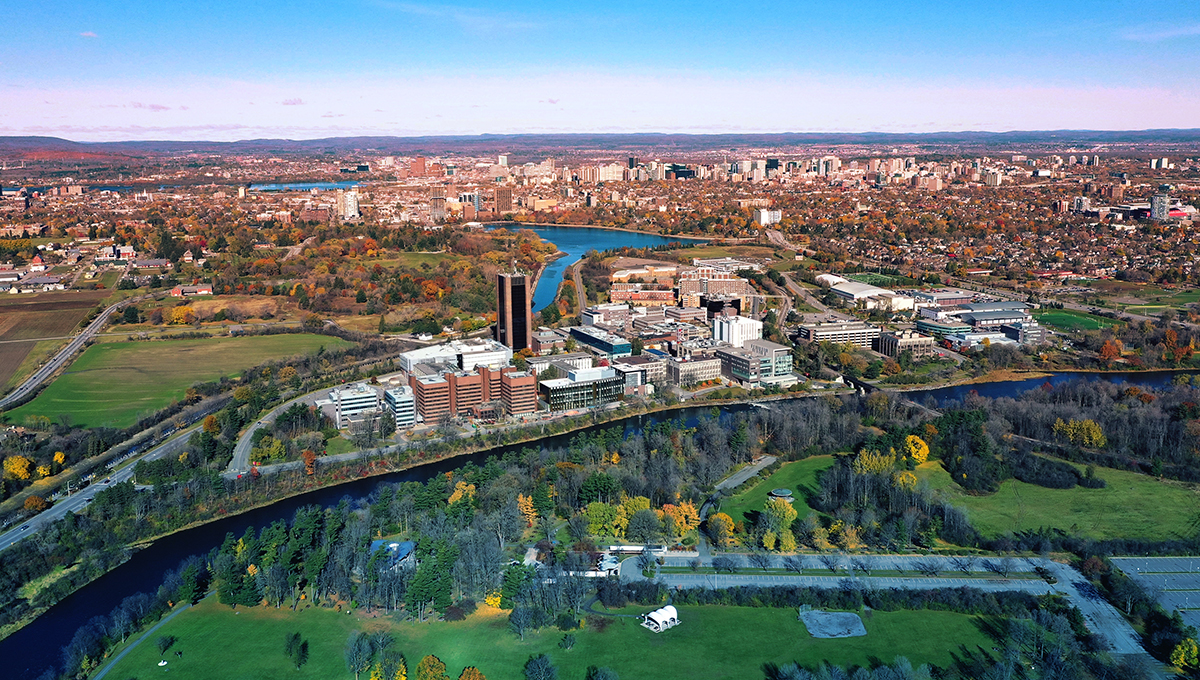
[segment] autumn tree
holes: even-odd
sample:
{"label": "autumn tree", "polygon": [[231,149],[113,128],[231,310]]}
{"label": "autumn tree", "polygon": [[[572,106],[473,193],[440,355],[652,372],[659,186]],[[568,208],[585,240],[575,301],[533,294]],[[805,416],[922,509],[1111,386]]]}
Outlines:
{"label": "autumn tree", "polygon": [[450,680],[446,670],[446,665],[437,656],[431,655],[427,655],[421,659],[416,668],[416,680]]}
{"label": "autumn tree", "polygon": [[1100,359],[1110,364],[1121,357],[1121,350],[1117,343],[1119,342],[1112,339],[1107,339],[1103,344],[1099,352]]}
{"label": "autumn tree", "polygon": [[29,458],[19,455],[13,455],[4,459],[3,464],[4,476],[9,479],[28,480],[31,475],[32,462]]}
{"label": "autumn tree", "polygon": [[310,476],[315,475],[316,467],[316,455],[313,451],[305,449],[302,453],[302,459],[304,463],[306,474]]}
{"label": "autumn tree", "polygon": [[527,496],[523,494],[518,494],[518,509],[525,519],[528,526],[532,526],[537,518],[537,512],[533,502],[532,496]]}
{"label": "autumn tree", "polygon": [[716,513],[708,518],[707,523],[707,530],[709,535],[719,548],[725,547],[730,541],[733,535],[734,523],[731,517],[725,513]]}
{"label": "autumn tree", "polygon": [[927,461],[930,451],[928,444],[922,439],[915,435],[909,435],[905,440],[905,445],[904,445],[906,456],[912,459],[918,465],[925,463]]}
{"label": "autumn tree", "polygon": [[1183,638],[1174,648],[1170,654],[1169,660],[1172,666],[1182,670],[1197,667],[1200,663],[1200,650],[1195,639],[1191,638]]}
{"label": "autumn tree", "polygon": [[368,636],[360,632],[355,631],[350,636],[346,644],[344,655],[347,669],[355,675],[356,680],[358,680],[360,673],[364,672],[370,667],[373,654],[373,649]]}
{"label": "autumn tree", "polygon": [[45,498],[38,495],[32,495],[25,499],[24,505],[25,510],[32,512],[39,513],[47,509],[49,505]]}
{"label": "autumn tree", "polygon": [[221,429],[220,425],[217,419],[214,415],[209,415],[204,418],[203,423],[203,431],[210,434],[215,435],[219,433]]}
{"label": "autumn tree", "polygon": [[486,678],[482,672],[477,668],[473,666],[467,666],[462,672],[459,677],[459,680],[486,680]]}

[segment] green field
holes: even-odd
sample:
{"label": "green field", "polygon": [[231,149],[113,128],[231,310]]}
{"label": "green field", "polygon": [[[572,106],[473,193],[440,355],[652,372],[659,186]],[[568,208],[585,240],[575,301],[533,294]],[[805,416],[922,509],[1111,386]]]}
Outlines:
{"label": "green field", "polygon": [[378,264],[384,267],[392,267],[419,268],[424,264],[434,267],[443,262],[459,260],[460,256],[448,253],[435,253],[401,252],[396,254],[389,253],[389,257],[379,260]]}
{"label": "green field", "polygon": [[1040,323],[1063,330],[1071,331],[1076,329],[1085,330],[1096,330],[1116,325],[1115,321],[1083,312],[1066,309],[1041,309],[1033,311],[1033,315]]}
{"label": "green field", "polygon": [[1072,534],[1098,539],[1131,538],[1154,540],[1174,539],[1195,533],[1194,523],[1200,510],[1200,490],[1197,486],[1173,481],[1163,481],[1146,475],[1099,467],[1095,474],[1109,483],[1105,489],[1050,489],[1010,479],[1004,482],[996,493],[984,496],[969,495],[954,483],[938,461],[931,461],[918,468],[918,476],[929,481],[932,488],[943,490],[953,504],[967,509],[970,523],[985,536],[991,537],[1008,533],[1047,527],[1061,529]]}
{"label": "green field", "polygon": [[799,519],[805,517],[811,510],[805,501],[816,488],[818,473],[833,465],[834,459],[829,455],[822,455],[784,464],[769,477],[755,485],[723,501],[719,510],[730,515],[734,522],[748,520],[745,513],[761,511],[765,506],[769,491],[778,488],[786,488],[791,490],[795,499],[793,506],[797,511]]}
{"label": "green field", "polygon": [[[993,645],[972,616],[938,611],[876,612],[865,622],[867,636],[844,639],[813,639],[807,634],[794,609],[680,606],[680,625],[662,634],[651,633],[631,618],[618,618],[602,633],[590,627],[576,632],[577,644],[568,652],[557,647],[564,634],[554,628],[527,635],[523,642],[507,629],[506,613],[487,608],[462,622],[394,623],[387,619],[362,618],[315,608],[295,612],[259,607],[234,611],[210,599],[170,621],[121,660],[107,677],[144,679],[164,674],[177,680],[230,679],[353,679],[345,665],[342,651],[350,631],[388,629],[395,639],[394,648],[406,656],[410,679],[421,656],[435,654],[446,663],[449,676],[455,679],[468,664],[478,667],[490,680],[519,680],[528,657],[544,652],[552,658],[564,680],[579,680],[591,665],[612,667],[623,680],[657,680],[661,678],[745,679],[763,677],[762,664],[794,662],[812,666],[824,661],[839,665],[868,665],[872,657],[889,663],[896,655],[905,655],[914,663],[950,664],[962,645],[973,653]],[[284,635],[298,631],[309,642],[310,660],[299,672],[284,659]],[[155,642],[160,635],[174,635],[178,641],[167,654],[168,667],[157,667],[160,657]]]}
{"label": "green field", "polygon": [[60,414],[69,414],[73,425],[125,427],[134,424],[139,416],[158,410],[183,397],[186,388],[196,383],[233,375],[267,361],[316,352],[318,348],[337,349],[351,344],[339,338],[309,334],[281,334],[266,336],[138,342],[120,342],[97,344],[90,347],[58,378],[29,403],[5,413],[11,422],[20,424],[27,415],[45,415],[56,421]]}
{"label": "green field", "polygon": [[896,279],[893,277],[876,273],[867,272],[865,273],[847,274],[846,278],[850,280],[878,287],[885,286],[890,286],[895,284]]}

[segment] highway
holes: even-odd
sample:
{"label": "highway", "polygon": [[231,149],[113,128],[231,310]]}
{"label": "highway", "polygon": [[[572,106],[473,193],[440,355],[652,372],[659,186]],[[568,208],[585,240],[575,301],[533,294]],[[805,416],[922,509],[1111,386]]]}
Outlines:
{"label": "highway", "polygon": [[113,313],[127,304],[151,297],[147,295],[118,302],[101,312],[93,321],[50,360],[38,369],[24,382],[9,394],[0,399],[0,411],[19,403],[36,391],[39,386],[67,364],[80,349],[100,330],[104,327]]}
{"label": "highway", "polygon": [[[94,497],[97,492],[114,484],[132,479],[136,462],[129,462],[124,467],[101,480],[98,470],[95,482],[65,498],[61,498],[49,509],[17,525],[12,529],[0,535],[0,550],[6,549],[20,540],[35,534],[42,528],[65,516],[69,512],[79,513]],[[193,426],[184,430],[140,456],[140,460],[155,460],[168,455],[174,455],[186,448],[191,434],[199,426]]]}

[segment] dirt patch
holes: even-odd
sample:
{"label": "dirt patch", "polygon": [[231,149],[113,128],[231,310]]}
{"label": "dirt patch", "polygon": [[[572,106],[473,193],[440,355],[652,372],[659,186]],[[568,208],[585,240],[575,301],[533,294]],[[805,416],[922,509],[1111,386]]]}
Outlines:
{"label": "dirt patch", "polygon": [[811,636],[815,638],[841,638],[865,636],[867,632],[861,619],[857,614],[849,612],[828,612],[817,610],[800,612],[800,617]]}

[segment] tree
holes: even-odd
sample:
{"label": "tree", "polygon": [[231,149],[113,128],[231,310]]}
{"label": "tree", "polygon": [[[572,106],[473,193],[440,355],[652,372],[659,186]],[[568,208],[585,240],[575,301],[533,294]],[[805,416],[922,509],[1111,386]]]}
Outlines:
{"label": "tree", "polygon": [[315,475],[316,467],[315,465],[316,461],[316,455],[313,451],[305,449],[302,453],[302,458],[305,468],[305,473],[310,476]]}
{"label": "tree", "polygon": [[1103,344],[1099,352],[1099,358],[1109,364],[1117,360],[1121,357],[1121,349],[1112,339],[1108,339]]}
{"label": "tree", "polygon": [[347,641],[344,654],[347,669],[354,674],[357,680],[360,674],[370,667],[373,654],[372,645],[368,636],[356,631],[351,634]]}
{"label": "tree", "polygon": [[377,665],[380,672],[381,680],[407,680],[407,670],[406,661],[404,657],[399,651],[389,650],[383,653],[382,658]]}
{"label": "tree", "polygon": [[550,658],[544,654],[530,657],[524,667],[524,676],[526,680],[558,680],[558,675],[557,669],[552,663]]}
{"label": "tree", "polygon": [[18,455],[13,455],[4,459],[3,464],[4,476],[7,478],[21,480],[28,480],[31,475],[32,461],[24,456]]}
{"label": "tree", "polygon": [[908,457],[912,459],[917,465],[923,464],[927,461],[930,451],[928,444],[918,436],[914,435],[909,435],[905,440],[905,451]]}
{"label": "tree", "polygon": [[165,656],[166,651],[176,643],[177,639],[175,636],[167,635],[158,637],[157,642],[157,647],[160,652],[160,656]]}
{"label": "tree", "polygon": [[446,672],[446,665],[437,656],[431,655],[427,655],[421,659],[416,668],[416,680],[450,680]]}
{"label": "tree", "polygon": [[473,666],[467,666],[462,672],[458,680],[486,680],[486,678],[482,672],[477,668]]}
{"label": "tree", "polygon": [[601,667],[591,666],[586,670],[585,680],[619,680],[618,673],[607,667]]}
{"label": "tree", "polygon": [[661,523],[653,510],[643,509],[636,512],[630,519],[626,531],[626,535],[629,540],[645,544],[655,542],[661,534],[662,530]]}
{"label": "tree", "polygon": [[307,661],[309,656],[308,641],[302,639],[299,631],[285,636],[285,654],[289,660],[295,667],[298,671]]}
{"label": "tree", "polygon": [[1189,638],[1185,638],[1176,645],[1170,654],[1169,661],[1173,666],[1182,670],[1195,667],[1200,664],[1200,650],[1195,639]]}
{"label": "tree", "polygon": [[710,537],[719,548],[725,547],[732,538],[734,526],[732,518],[727,513],[716,513],[708,518],[707,523],[707,529]]}
{"label": "tree", "polygon": [[48,502],[42,497],[38,495],[32,495],[24,500],[24,507],[27,511],[40,513],[48,508],[49,506]]}
{"label": "tree", "polygon": [[537,518],[537,511],[534,505],[532,496],[526,496],[523,494],[518,494],[517,502],[519,511],[525,519],[528,526],[532,527]]}

